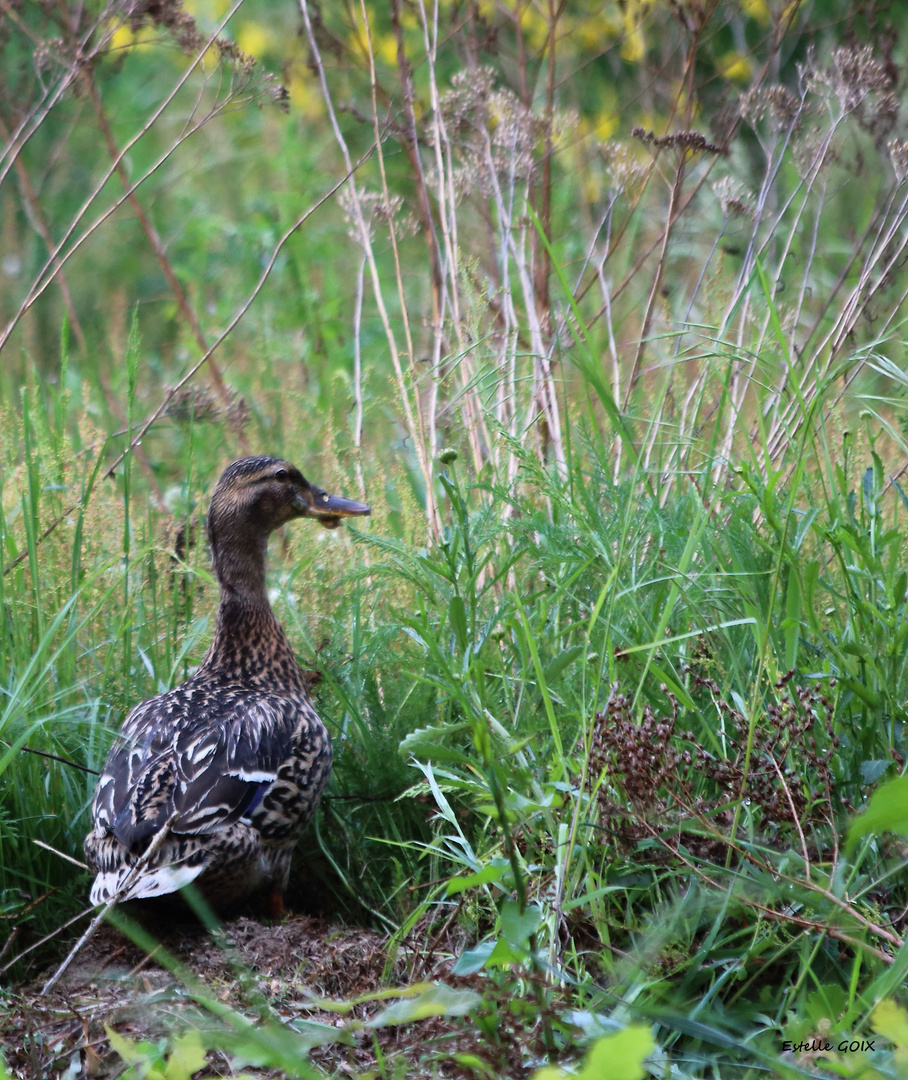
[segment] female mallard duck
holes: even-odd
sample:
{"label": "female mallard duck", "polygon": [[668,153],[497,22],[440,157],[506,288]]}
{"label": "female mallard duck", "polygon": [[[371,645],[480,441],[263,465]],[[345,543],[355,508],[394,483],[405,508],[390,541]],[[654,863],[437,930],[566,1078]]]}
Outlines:
{"label": "female mallard duck", "polygon": [[369,515],[369,506],[323,493],[286,461],[264,456],[237,460],[226,469],[215,488],[208,515],[208,530],[220,597],[214,639],[198,672],[184,684],[138,705],[129,715],[106,761],[92,804],[93,829],[83,845],[90,866],[97,874],[90,896],[92,904],[163,896],[193,881],[216,906],[229,906],[262,889],[270,889],[272,913],[279,913],[295,841],[316,807],[331,770],[332,752],[329,734],[315,711],[294,653],[267,600],[265,563],[269,533],[294,517],[312,517],[332,529],[346,516]]}

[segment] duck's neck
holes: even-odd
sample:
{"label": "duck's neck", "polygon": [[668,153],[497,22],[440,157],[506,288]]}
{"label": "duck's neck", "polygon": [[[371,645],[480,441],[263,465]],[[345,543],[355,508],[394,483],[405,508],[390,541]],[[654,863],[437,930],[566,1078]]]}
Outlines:
{"label": "duck's neck", "polygon": [[233,544],[213,551],[215,570],[220,586],[220,601],[217,613],[214,638],[198,674],[228,679],[245,684],[295,691],[305,690],[303,675],[289,642],[268,601],[265,580],[265,559],[268,537],[264,534],[247,544]]}

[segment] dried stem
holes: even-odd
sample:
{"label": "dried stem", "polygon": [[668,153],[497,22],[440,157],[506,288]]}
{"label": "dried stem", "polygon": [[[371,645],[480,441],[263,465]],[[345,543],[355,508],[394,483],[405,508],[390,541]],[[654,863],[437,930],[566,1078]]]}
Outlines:
{"label": "dried stem", "polygon": [[[163,243],[138,198],[135,189],[131,187],[128,174],[112,133],[94,78],[90,70],[85,73],[84,80],[95,112],[96,118],[115,168],[131,207],[145,235],[180,310],[192,333],[201,352],[205,354],[208,350],[208,344],[194,311],[168,257]],[[231,396],[218,367],[212,357],[206,367],[226,413],[231,404]],[[241,425],[235,425],[234,429],[239,445],[245,454],[250,453],[250,446]]]}
{"label": "dried stem", "polygon": [[[352,170],[330,188],[289,227],[275,245],[255,287],[243,303],[235,312],[227,326],[206,352],[165,395],[161,402],[145,419],[126,447],[106,470],[103,476],[111,477],[127,455],[135,450],[152,426],[166,411],[171,401],[205,364],[209,358],[232,332],[247,312],[269,278],[279,254],[290,239],[317,209],[330,200],[372,153],[372,148],[352,166]],[[43,543],[70,514],[78,510],[81,504],[76,502],[67,506],[45,529],[36,539],[36,545]],[[29,549],[25,548],[2,568],[4,576],[29,556]]]}
{"label": "dried stem", "polygon": [[136,882],[170,835],[173,826],[180,814],[175,811],[155,835],[146,851],[123,881],[120,887],[109,902],[103,906],[51,977],[46,981],[41,991],[42,995],[48,994],[66,971],[78,953],[93,936],[109,913]]}
{"label": "dried stem", "polygon": [[[341,131],[326,76],[317,39],[313,29],[307,0],[298,0],[313,62],[317,72],[332,129],[344,160],[347,172],[344,182],[348,180],[351,206],[358,238],[366,257],[376,302],[388,342],[400,397],[409,431],[414,438],[417,460],[426,485],[427,513],[430,531],[433,535],[438,527],[431,462],[428,458],[424,441],[416,436],[423,430],[422,418],[417,416],[418,394],[415,408],[411,398],[411,391],[400,362],[400,353],[386,305],[369,229],[366,223],[358,187],[354,179],[355,171],[346,141]],[[414,361],[411,344],[408,351],[412,371]],[[374,62],[370,60],[373,73],[372,85],[375,90]],[[375,145],[380,154],[380,135]]]}

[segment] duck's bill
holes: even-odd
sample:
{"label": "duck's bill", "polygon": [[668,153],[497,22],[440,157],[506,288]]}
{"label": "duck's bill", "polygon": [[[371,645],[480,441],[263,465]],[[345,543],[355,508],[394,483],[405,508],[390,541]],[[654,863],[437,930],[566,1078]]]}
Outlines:
{"label": "duck's bill", "polygon": [[330,495],[314,487],[311,490],[311,500],[308,511],[309,516],[316,518],[323,526],[330,528],[338,526],[345,517],[367,516],[371,514],[371,509],[368,505],[352,500],[337,496]]}

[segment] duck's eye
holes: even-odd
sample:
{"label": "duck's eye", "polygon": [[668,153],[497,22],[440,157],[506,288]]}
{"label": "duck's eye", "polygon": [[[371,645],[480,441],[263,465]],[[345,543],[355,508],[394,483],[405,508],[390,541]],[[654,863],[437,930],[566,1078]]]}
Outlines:
{"label": "duck's eye", "polygon": [[274,476],[275,478],[282,479],[286,478],[288,475],[288,471],[284,468],[280,468],[275,471]]}

